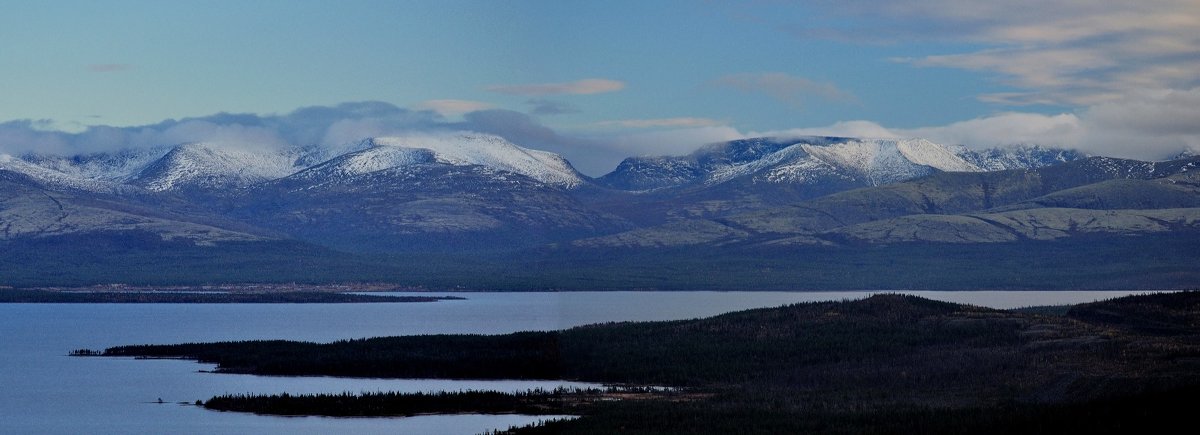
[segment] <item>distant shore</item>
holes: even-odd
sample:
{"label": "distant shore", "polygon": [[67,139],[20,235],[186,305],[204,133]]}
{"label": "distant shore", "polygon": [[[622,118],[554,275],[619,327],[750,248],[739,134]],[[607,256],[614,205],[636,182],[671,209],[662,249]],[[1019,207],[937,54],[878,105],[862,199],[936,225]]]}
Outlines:
{"label": "distant shore", "polygon": [[300,290],[286,290],[276,287],[265,289],[232,289],[227,286],[216,287],[131,288],[127,287],[110,289],[102,287],[42,289],[0,289],[0,303],[399,303],[432,302],[447,300],[463,300],[464,298],[453,296],[398,296],[349,293],[349,291],[371,291],[367,290],[328,289],[323,291],[306,289]]}

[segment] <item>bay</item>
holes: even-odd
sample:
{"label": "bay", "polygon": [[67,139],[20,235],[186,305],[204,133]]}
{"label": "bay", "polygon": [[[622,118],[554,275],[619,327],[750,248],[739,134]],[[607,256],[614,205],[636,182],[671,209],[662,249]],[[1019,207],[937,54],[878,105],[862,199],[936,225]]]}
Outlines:
{"label": "bay", "polygon": [[[511,415],[462,415],[379,418],[274,417],[210,411],[187,404],[223,393],[328,393],[376,391],[424,391],[486,389],[506,391],[588,385],[553,381],[403,380],[313,377],[291,378],[206,373],[213,366],[178,360],[138,360],[118,358],[73,358],[65,355],[76,348],[100,349],[123,344],[156,344],[261,339],[284,339],[322,342],[377,336],[454,333],[498,334],[526,330],[553,330],[586,324],[619,321],[671,320],[710,316],[732,311],[810,301],[856,299],[876,292],[558,292],[476,293],[443,293],[467,299],[426,303],[323,304],[0,304],[0,347],[6,354],[0,361],[0,433],[47,434],[98,433],[249,434],[388,433],[467,434],[533,422],[546,417]],[[1000,308],[1087,302],[1134,293],[1130,292],[906,292],[930,298]]]}

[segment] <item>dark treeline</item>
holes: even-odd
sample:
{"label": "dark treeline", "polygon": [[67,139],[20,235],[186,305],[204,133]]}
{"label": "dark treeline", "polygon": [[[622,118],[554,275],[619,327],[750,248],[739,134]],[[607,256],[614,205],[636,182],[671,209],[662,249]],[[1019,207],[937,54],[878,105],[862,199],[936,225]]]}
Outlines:
{"label": "dark treeline", "polygon": [[441,300],[462,299],[455,297],[423,296],[396,296],[325,292],[290,292],[244,293],[216,292],[209,293],[167,292],[75,292],[31,290],[0,289],[0,303],[360,303],[383,302],[397,303],[410,302],[433,302]]}
{"label": "dark treeline", "polygon": [[475,391],[420,393],[405,393],[387,392],[298,395],[283,394],[275,395],[225,395],[213,397],[202,404],[205,408],[222,411],[231,411],[278,415],[314,415],[343,417],[364,416],[410,416],[424,414],[478,413],[487,414],[517,413],[535,415],[554,415],[563,413],[565,395],[599,394],[599,390],[589,391],[547,390],[531,390],[519,393],[507,393],[492,391]]}
{"label": "dark treeline", "polygon": [[[953,432],[978,425],[986,429],[997,414],[1029,426],[1007,426],[1019,432],[1036,429],[1059,416],[1118,415],[1095,410],[1140,394],[1150,402],[1174,390],[1200,385],[1200,291],[1128,297],[1079,306],[1051,315],[995,310],[898,295],[877,295],[860,301],[808,303],[732,313],[705,319],[592,325],[554,332],[527,332],[495,336],[463,335],[392,337],[343,341],[325,344],[273,341],[116,347],[105,350],[102,355],[193,358],[217,364],[220,371],[262,374],[445,378],[516,379],[547,378],[685,387],[693,396],[594,403],[577,411],[585,418],[545,426],[568,433],[612,433],[616,427],[640,428],[629,433],[782,433],[825,432],[864,433]],[[839,431],[839,424],[864,430]]]}
{"label": "dark treeline", "polygon": [[546,422],[493,433],[508,435],[543,435],[674,434],[719,435],[730,434],[753,435],[799,434],[856,435],[913,434],[939,435],[962,434],[985,435],[1036,434],[1068,435],[1073,434],[1190,434],[1194,429],[1194,400],[1200,388],[1191,386],[1163,391],[1145,392],[1113,398],[1067,403],[1008,403],[994,406],[957,408],[926,406],[899,406],[850,410],[808,409],[791,403],[783,396],[769,393],[717,400],[682,402],[651,401],[598,403],[587,410],[584,418]]}
{"label": "dark treeline", "polygon": [[918,289],[941,290],[1003,289],[1058,290],[1103,289],[1193,289],[1200,278],[1199,232],[1131,237],[1072,237],[1064,240],[974,244],[932,243],[901,243],[892,245],[796,246],[773,248],[756,243],[723,246],[718,249],[674,248],[652,249],[574,249],[564,246],[538,248],[514,253],[352,254],[291,241],[222,243],[213,248],[144,235],[130,244],[114,244],[102,237],[74,236],[0,241],[0,286],[27,287],[50,286],[84,286],[109,283],[140,285],[195,285],[217,283],[286,283],[391,282],[433,289],[485,289],[501,291],[546,290],[775,290]]}
{"label": "dark treeline", "polygon": [[851,303],[823,302],[729,314],[706,319],[682,321],[608,324],[551,332],[525,332],[498,336],[464,335],[410,336],[350,340],[324,344],[278,341],[113,347],[103,353],[109,356],[185,357],[218,364],[219,371],[279,375],[324,375],[370,377],[418,377],[502,379],[578,379],[591,381],[694,386],[743,381],[804,365],[857,361],[871,361],[909,355],[918,347],[941,353],[939,346],[953,346],[953,353],[990,353],[998,346],[1020,345],[1020,321],[986,321],[992,317],[1009,318],[1017,315],[906,296],[888,295]]}

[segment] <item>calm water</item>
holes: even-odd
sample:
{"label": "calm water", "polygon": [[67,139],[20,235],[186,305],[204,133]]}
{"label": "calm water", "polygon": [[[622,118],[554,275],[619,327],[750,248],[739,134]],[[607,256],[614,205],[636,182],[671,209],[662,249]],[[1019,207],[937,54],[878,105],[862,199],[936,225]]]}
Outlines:
{"label": "calm water", "polygon": [[[685,319],[750,308],[774,306],[804,301],[854,299],[866,296],[867,292],[790,293],[786,292],[573,292],[569,293],[462,293],[468,300],[398,304],[0,304],[0,347],[5,355],[0,360],[0,433],[43,433],[260,434],[375,433],[469,434],[536,421],[540,417],[479,415],[429,416],[406,418],[286,418],[215,412],[179,404],[226,393],[291,393],[489,389],[517,391],[535,387],[553,388],[561,382],[396,380],[323,378],[288,378],[200,373],[212,367],[187,361],[65,357],[66,353],[75,348],[100,349],[114,345],[257,339],[284,339],[321,341],[377,336],[440,333],[504,333],[523,330],[548,330],[608,321]],[[1000,308],[1084,302],[1130,294],[1126,292],[907,292],[931,298]]]}

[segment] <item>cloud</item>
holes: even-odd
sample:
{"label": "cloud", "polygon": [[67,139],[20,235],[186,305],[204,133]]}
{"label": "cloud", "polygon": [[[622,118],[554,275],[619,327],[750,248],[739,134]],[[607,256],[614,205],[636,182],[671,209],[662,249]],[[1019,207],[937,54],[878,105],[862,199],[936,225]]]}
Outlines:
{"label": "cloud", "polygon": [[949,124],[942,126],[892,130],[895,134],[905,137],[919,137],[946,144],[960,144],[978,148],[983,148],[1019,144],[1036,144],[1047,146],[1069,148],[1086,148],[1086,144],[1082,141],[1085,129],[1084,121],[1072,114],[1045,115],[1041,114],[1012,112],[993,115]]}
{"label": "cloud", "polygon": [[449,99],[436,99],[434,100],[427,100],[416,104],[412,107],[419,110],[428,110],[436,112],[444,116],[456,116],[471,112],[493,108],[494,106],[488,103],[467,100]]}
{"label": "cloud", "polygon": [[[722,142],[744,138],[747,136],[730,126],[703,126],[705,127],[685,128],[628,133],[621,133],[598,136],[592,138],[599,141],[616,150],[624,157],[654,155],[680,155],[689,153],[707,144]],[[611,170],[612,166],[607,167]]]}
{"label": "cloud", "polygon": [[874,122],[861,120],[838,122],[829,126],[822,127],[802,128],[775,131],[759,132],[752,132],[749,136],[789,137],[814,136],[849,137],[872,138],[895,138],[899,137],[896,133]]}
{"label": "cloud", "polygon": [[19,120],[0,123],[0,152],[11,153],[83,154],[193,142],[206,142],[228,147],[247,148],[265,148],[298,145],[336,145],[380,134],[393,134],[406,131],[435,129],[446,123],[436,113],[409,111],[383,102],[358,102],[327,106],[305,107],[283,115],[267,115],[222,113],[201,117],[165,120],[157,124],[127,127],[89,126],[77,132],[46,128],[55,124],[49,121]]}
{"label": "cloud", "polygon": [[124,71],[129,70],[133,68],[133,66],[129,64],[92,64],[87,66],[88,71],[97,73],[114,72]]}
{"label": "cloud", "polygon": [[977,48],[956,52],[935,54],[894,60],[922,67],[955,68],[992,74],[1001,83],[1020,89],[1016,92],[992,93],[979,96],[982,101],[1008,105],[1043,104],[1082,106],[1113,102],[1145,90],[1189,89],[1200,85],[1200,21],[1200,2],[1189,0],[1147,0],[1132,2],[1111,2],[1080,0],[1019,0],[1000,2],[985,0],[896,0],[883,3],[865,0],[813,0],[822,12],[822,19],[810,20],[811,25],[787,24],[790,32],[805,38],[853,40],[872,38],[879,42],[928,41],[975,44]]}
{"label": "cloud", "polygon": [[1090,154],[1148,160],[1157,160],[1171,157],[1185,150],[1200,151],[1200,87],[1184,91],[1157,91],[1131,95],[1119,102],[1104,103],[1091,106],[1077,114],[1067,113],[1052,115],[1010,112],[953,123],[943,126],[890,130],[897,135],[907,137],[922,137],[942,143],[962,144],[974,147],[987,147],[1021,143],[1079,149]]}
{"label": "cloud", "polygon": [[27,153],[74,155],[200,142],[241,149],[268,149],[279,147],[318,145],[334,147],[372,137],[454,131],[472,131],[499,135],[521,146],[563,154],[580,171],[590,175],[600,175],[610,170],[627,155],[621,147],[603,141],[564,135],[542,125],[529,115],[509,110],[491,109],[465,113],[459,121],[448,120],[432,110],[414,111],[381,102],[356,102],[329,106],[313,106],[278,115],[219,113],[207,116],[163,121],[156,124],[129,127],[91,126],[77,133],[56,130],[56,124],[48,120],[17,120],[0,123],[0,154],[22,155]]}
{"label": "cloud", "polygon": [[762,94],[781,101],[797,108],[802,107],[805,100],[810,96],[815,96],[829,101],[848,102],[857,101],[854,96],[840,89],[831,83],[818,82],[801,77],[793,76],[779,72],[769,72],[767,73],[743,73],[724,76],[710,82],[712,86],[732,88],[745,93],[751,93]]}
{"label": "cloud", "polygon": [[1093,155],[1150,160],[1159,160],[1169,158],[1185,150],[1200,152],[1200,87],[1191,90],[1148,94],[1118,103],[1110,103],[1094,106],[1077,115],[1072,113],[1049,114],[1006,112],[943,125],[912,128],[891,128],[869,121],[850,121],[819,127],[748,133],[748,136],[794,137],[810,135],[876,138],[923,138],[944,144],[963,145],[978,149],[1023,144],[1033,144],[1079,150]]}
{"label": "cloud", "polygon": [[532,106],[529,113],[536,115],[554,115],[580,113],[581,111],[576,107],[568,103],[559,101],[535,98],[527,100],[525,104]]}
{"label": "cloud", "polygon": [[41,130],[38,126],[46,121],[24,119],[26,120],[16,120],[0,123],[0,154],[18,154],[35,150],[44,150],[49,153],[58,153],[66,151],[71,147],[66,134]]}
{"label": "cloud", "polygon": [[939,143],[980,148],[1000,147],[1019,144],[1036,144],[1047,146],[1069,148],[1088,148],[1084,140],[1085,131],[1088,127],[1084,121],[1072,114],[1045,115],[1041,114],[1011,112],[998,114],[937,126],[910,128],[892,128],[870,121],[860,120],[839,122],[828,126],[748,133],[752,136],[788,137],[809,136],[829,136],[886,139],[909,138],[923,138]]}
{"label": "cloud", "polygon": [[673,118],[641,119],[635,119],[603,121],[592,124],[598,127],[614,127],[639,129],[648,128],[682,128],[707,127],[718,126],[728,124],[725,122],[706,118],[688,117],[677,117]]}
{"label": "cloud", "polygon": [[1086,129],[1082,141],[1083,146],[1099,154],[1121,157],[1140,158],[1163,158],[1185,149],[1200,153],[1200,87],[1183,91],[1149,92],[1129,97],[1119,102],[1106,103],[1090,107],[1080,115]]}
{"label": "cloud", "polygon": [[505,94],[534,96],[572,94],[593,94],[613,92],[624,89],[626,84],[621,81],[608,79],[592,78],[572,82],[508,85],[496,85],[485,87],[487,91]]}

